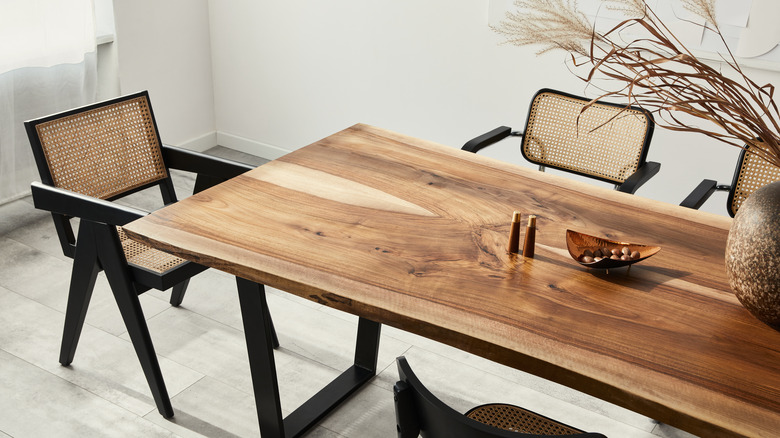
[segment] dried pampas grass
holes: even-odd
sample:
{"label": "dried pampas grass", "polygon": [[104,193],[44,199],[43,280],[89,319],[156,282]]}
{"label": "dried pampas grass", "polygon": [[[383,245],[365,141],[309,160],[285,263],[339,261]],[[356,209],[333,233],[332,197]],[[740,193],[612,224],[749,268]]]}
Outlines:
{"label": "dried pampas grass", "polygon": [[[658,125],[673,130],[699,133],[737,147],[750,146],[752,152],[780,168],[780,115],[773,99],[774,86],[770,84],[760,86],[747,77],[728,48],[715,19],[715,0],[681,0],[683,7],[706,20],[705,27],[719,36],[727,52],[721,55],[724,66],[731,74],[727,75],[698,59],[675,35],[643,0],[605,0],[605,7],[623,12],[626,18],[610,30],[599,32],[585,14],[578,10],[577,0],[516,0],[517,11],[507,13],[507,18],[492,30],[506,38],[507,43],[522,46],[533,45],[540,46],[539,54],[561,49],[569,53],[575,66],[585,68],[587,73],[579,76],[590,84],[597,78],[606,78],[611,86],[593,101],[614,96],[629,100],[627,105],[636,105],[653,113]],[[716,126],[707,129],[696,126],[690,120],[706,121]],[[630,33],[637,36],[624,40],[623,36]]]}

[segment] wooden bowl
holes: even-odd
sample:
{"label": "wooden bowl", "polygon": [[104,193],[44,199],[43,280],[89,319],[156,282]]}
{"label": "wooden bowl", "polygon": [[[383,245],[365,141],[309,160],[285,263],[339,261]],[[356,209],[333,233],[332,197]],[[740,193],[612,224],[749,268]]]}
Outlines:
{"label": "wooden bowl", "polygon": [[[607,269],[627,266],[645,259],[657,253],[662,248],[655,246],[651,246],[610,240],[577,232],[571,230],[567,230],[566,239],[568,251],[572,257],[580,264],[589,268],[603,269]],[[630,252],[639,251],[639,257],[629,260],[618,260],[607,258],[597,261],[586,263],[581,261],[580,259],[586,249],[594,252],[599,249],[604,248],[621,250],[623,247],[627,247]]]}

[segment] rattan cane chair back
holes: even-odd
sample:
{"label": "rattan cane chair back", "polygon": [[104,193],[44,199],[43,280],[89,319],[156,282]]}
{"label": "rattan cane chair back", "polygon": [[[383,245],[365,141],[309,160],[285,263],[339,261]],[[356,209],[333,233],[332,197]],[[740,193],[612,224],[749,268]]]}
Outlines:
{"label": "rattan cane chair back", "polygon": [[564,170],[621,185],[645,160],[650,137],[652,133],[652,123],[647,114],[636,108],[600,102],[592,102],[587,99],[551,90],[542,90],[532,99],[522,145],[522,153],[527,160],[540,165]]}
{"label": "rattan cane chair back", "polygon": [[36,125],[40,145],[45,158],[52,185],[79,193],[103,199],[111,199],[130,191],[164,179],[168,176],[162,157],[160,143],[147,97],[143,95],[90,110],[76,113]]}
{"label": "rattan cane chair back", "polygon": [[711,196],[715,191],[728,191],[726,206],[727,212],[733,218],[746,199],[759,188],[776,181],[780,181],[780,168],[764,160],[756,154],[750,153],[750,146],[746,145],[741,151],[733,177],[730,185],[718,184],[717,180],[705,179],[682,201],[680,205],[688,208],[699,209]]}
{"label": "rattan cane chair back", "polygon": [[729,194],[728,205],[730,215],[734,216],[742,204],[753,192],[767,184],[780,180],[780,167],[775,166],[762,159],[758,155],[750,153],[747,147],[741,154],[739,162],[735,172],[734,180]]}

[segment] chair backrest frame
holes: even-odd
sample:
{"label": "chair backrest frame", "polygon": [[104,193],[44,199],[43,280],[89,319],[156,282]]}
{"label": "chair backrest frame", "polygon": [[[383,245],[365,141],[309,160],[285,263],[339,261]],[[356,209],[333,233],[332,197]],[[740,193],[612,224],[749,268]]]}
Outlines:
{"label": "chair backrest frame", "polygon": [[[525,159],[540,166],[549,167],[606,182],[619,185],[629,176],[646,162],[649,146],[654,130],[655,123],[651,114],[642,108],[603,101],[597,101],[592,103],[590,108],[576,115],[578,124],[580,120],[580,115],[584,115],[589,111],[600,109],[604,111],[615,109],[615,119],[609,119],[611,124],[620,118],[630,117],[635,118],[640,125],[644,124],[644,129],[636,131],[635,136],[641,136],[641,145],[636,154],[628,154],[633,157],[634,163],[628,166],[621,166],[622,170],[609,172],[597,169],[586,169],[582,166],[567,164],[561,159],[554,158],[549,160],[543,159],[533,153],[531,149],[539,145],[531,143],[539,140],[536,134],[537,111],[535,107],[544,97],[553,96],[558,98],[581,102],[583,107],[591,102],[591,99],[547,88],[543,88],[536,93],[530,103],[526,120],[521,149],[522,154]],[[575,126],[575,138],[582,133],[590,134],[584,127]],[[599,130],[609,130],[610,126],[604,125],[591,131],[603,135],[605,131],[599,132]]]}
{"label": "chair backrest frame", "polygon": [[398,438],[416,437],[419,432],[425,438],[442,438],[449,437],[472,438],[517,438],[527,436],[494,428],[468,418],[442,402],[426,388],[412,370],[405,358],[401,357],[397,361],[398,370],[400,381],[394,386],[398,434]]}
{"label": "chair backrest frame", "polygon": [[[469,418],[447,405],[430,392],[414,373],[405,357],[396,358],[400,381],[396,383],[394,389],[398,434],[399,438],[416,437],[419,432],[423,438],[553,438],[553,436],[522,433],[499,429]],[[567,436],[571,438],[604,438],[602,434],[586,433]]]}
{"label": "chair backrest frame", "polygon": [[734,217],[742,204],[747,198],[751,194],[756,190],[764,185],[780,180],[780,169],[772,165],[756,155],[749,152],[750,145],[745,145],[740,154],[738,160],[731,185],[729,189],[727,201],[727,209],[730,216]]}
{"label": "chair backrest frame", "polygon": [[[158,128],[147,90],[53,114],[24,122],[25,127],[42,183],[52,186],[65,188],[90,196],[112,201],[155,186],[159,186],[164,204],[169,204],[177,201],[169,170],[162,157],[162,146]],[[146,180],[124,185],[115,185],[114,189],[97,193],[68,186],[63,187],[57,183],[57,177],[50,167],[50,155],[56,146],[66,154],[72,154],[63,161],[78,159],[72,155],[80,151],[95,151],[104,146],[99,137],[100,125],[104,120],[101,112],[114,107],[120,112],[131,113],[136,111],[144,114],[130,114],[137,119],[126,131],[116,135],[120,139],[114,139],[116,148],[124,148],[124,142],[134,141],[148,148],[146,163],[155,162],[156,169],[149,171]],[[76,240],[70,221],[72,217],[51,213],[63,252],[67,257],[74,257]],[[56,172],[71,173],[67,178],[78,179],[84,169],[92,170],[99,164],[82,159],[79,169],[73,171],[64,168]],[[87,133],[78,132],[59,136],[47,132],[48,127],[59,132],[63,132],[67,123],[75,124]],[[115,158],[127,160],[118,166],[138,167],[138,163],[122,157]],[[101,114],[90,120],[89,115]]]}

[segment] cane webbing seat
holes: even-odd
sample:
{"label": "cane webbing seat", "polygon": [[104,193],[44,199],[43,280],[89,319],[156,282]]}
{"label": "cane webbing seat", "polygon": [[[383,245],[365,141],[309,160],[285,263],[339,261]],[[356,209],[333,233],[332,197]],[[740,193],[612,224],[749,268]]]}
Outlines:
{"label": "cane webbing seat", "polygon": [[749,153],[749,150],[744,150],[740,162],[737,167],[733,185],[732,193],[729,197],[730,210],[736,214],[742,204],[753,192],[767,184],[780,180],[780,168],[769,163],[755,154]]}
{"label": "cane webbing seat", "polygon": [[415,438],[419,436],[426,438],[538,438],[553,436],[567,436],[571,438],[607,438],[602,434],[585,432],[523,408],[506,404],[488,404],[476,407],[463,414],[445,404],[428,390],[414,373],[405,357],[397,357],[399,380],[393,387],[398,438]]}
{"label": "cane webbing seat", "polygon": [[730,185],[719,185],[716,180],[705,179],[684,199],[680,205],[696,209],[700,208],[715,191],[727,191],[728,195],[726,207],[728,213],[731,217],[735,216],[740,207],[749,196],[758,189],[770,183],[780,180],[780,168],[762,159],[759,155],[750,153],[750,146],[746,144],[739,156],[732,181]]}
{"label": "cane webbing seat", "polygon": [[518,432],[541,435],[567,435],[583,433],[583,431],[576,429],[526,409],[517,406],[505,404],[488,404],[480,406],[474,408],[465,414],[467,417],[488,425],[501,429]]}
{"label": "cane webbing seat", "polygon": [[614,184],[616,189],[628,193],[633,193],[660,170],[660,164],[646,160],[655,125],[651,115],[640,108],[589,99],[550,89],[542,89],[536,93],[531,102],[524,131],[513,131],[507,126],[500,127],[466,142],[462,149],[474,153],[509,136],[522,136],[521,153],[526,160],[537,165],[543,171],[548,167]]}
{"label": "cane webbing seat", "polygon": [[598,103],[590,103],[586,100],[548,91],[537,94],[532,102],[523,139],[522,152],[526,159],[534,163],[590,176],[620,184],[636,171],[643,159],[645,140],[648,134],[648,118],[641,110]]}
{"label": "cane webbing seat", "polygon": [[128,238],[121,227],[117,227],[118,234],[126,259],[129,264],[161,274],[168,272],[185,263],[185,260],[165,252],[150,247],[141,243]]}

